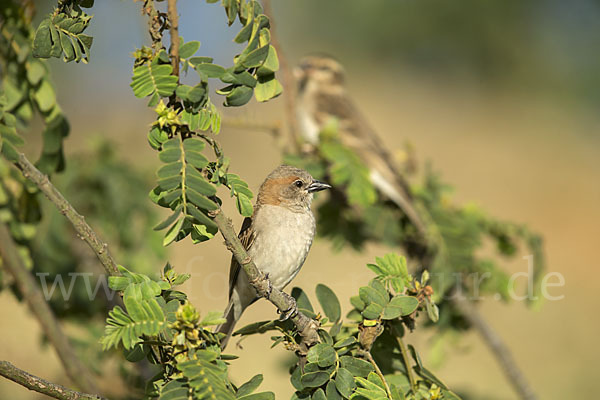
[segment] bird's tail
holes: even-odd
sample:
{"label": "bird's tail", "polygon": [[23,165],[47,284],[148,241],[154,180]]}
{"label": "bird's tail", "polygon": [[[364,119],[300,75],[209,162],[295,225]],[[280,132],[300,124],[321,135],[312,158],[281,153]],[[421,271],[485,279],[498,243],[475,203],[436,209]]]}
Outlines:
{"label": "bird's tail", "polygon": [[228,305],[224,312],[224,316],[223,316],[226,320],[223,324],[219,325],[214,332],[219,332],[227,334],[225,338],[221,340],[221,350],[224,350],[226,346],[234,331],[235,326],[241,314],[241,311],[236,314],[233,297],[229,301]]}

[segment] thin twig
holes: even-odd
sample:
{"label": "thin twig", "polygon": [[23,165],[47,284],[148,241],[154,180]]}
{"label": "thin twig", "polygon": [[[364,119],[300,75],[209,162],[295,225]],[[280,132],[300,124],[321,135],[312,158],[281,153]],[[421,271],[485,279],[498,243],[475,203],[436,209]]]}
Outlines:
{"label": "thin twig", "polygon": [[375,361],[373,357],[369,351],[365,350],[361,352],[361,355],[369,361],[374,368],[377,375],[379,376],[383,383],[386,391],[386,393],[389,399],[393,398],[388,384],[382,372]]}
{"label": "thin twig", "polygon": [[397,331],[395,335],[396,336],[401,352],[407,373],[407,374],[413,394],[416,394],[418,389],[417,385],[410,362],[410,361],[406,347],[399,333]]}
{"label": "thin twig", "polygon": [[493,354],[500,365],[505,375],[521,399],[526,400],[536,400],[537,397],[527,380],[515,361],[508,346],[504,343],[502,339],[485,320],[474,305],[462,295],[456,294],[451,300],[456,307],[460,310],[462,314],[478,332]]}
{"label": "thin twig", "polygon": [[83,390],[91,392],[98,392],[97,388],[88,369],[77,357],[70,342],[64,333],[34,279],[25,266],[22,260],[17,247],[5,223],[0,223],[0,254],[2,261],[2,265],[12,276],[21,294],[25,300],[30,310],[39,322],[44,333],[54,348],[69,378]]}
{"label": "thin twig", "polygon": [[169,24],[169,29],[171,41],[170,54],[173,71],[173,75],[179,77],[179,65],[180,61],[179,52],[180,40],[178,30],[179,25],[178,21],[177,4],[177,0],[168,0],[168,4],[167,9]]}
{"label": "thin twig", "polygon": [[262,0],[264,14],[269,18],[270,22],[271,43],[276,50],[278,57],[282,79],[282,84],[284,88],[283,98],[285,102],[285,112],[292,146],[296,151],[300,151],[300,141],[298,135],[298,126],[296,114],[296,83],[292,73],[291,69],[284,52],[278,40],[276,30],[276,26],[270,0]]}
{"label": "thin twig", "polygon": [[100,396],[72,390],[30,374],[16,367],[8,361],[0,361],[0,375],[21,385],[29,389],[56,399],[65,400],[108,400]]}
{"label": "thin twig", "polygon": [[84,218],[73,207],[56,188],[49,180],[47,176],[40,171],[21,153],[15,165],[21,170],[24,176],[35,184],[58,209],[72,224],[80,238],[86,241],[96,254],[108,275],[119,275],[117,265],[108,249],[108,245],[104,242],[98,236],[87,223]]}
{"label": "thin twig", "polygon": [[[277,307],[281,313],[289,312],[294,305],[289,296],[271,285],[268,278],[258,269],[246,251],[235,232],[230,219],[220,209],[212,213],[213,218],[225,240],[226,245],[247,275],[249,281],[260,296],[264,297]],[[301,347],[301,352],[307,351],[310,346],[319,341],[317,330],[318,326],[316,322],[301,312],[298,312],[290,318],[295,325],[303,340]]]}

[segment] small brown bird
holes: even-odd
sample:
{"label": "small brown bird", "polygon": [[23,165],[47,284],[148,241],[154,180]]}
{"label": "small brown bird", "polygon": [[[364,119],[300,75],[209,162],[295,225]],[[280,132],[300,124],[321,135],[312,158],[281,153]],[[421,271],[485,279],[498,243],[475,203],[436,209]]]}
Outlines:
{"label": "small brown bird", "polygon": [[326,56],[308,56],[303,58],[294,72],[298,82],[297,101],[297,115],[303,137],[310,144],[315,145],[319,144],[319,135],[322,129],[335,118],[338,124],[338,135],[343,144],[355,152],[369,169],[371,181],[376,188],[399,207],[421,234],[425,237],[425,227],[412,202],[409,186],[397,168],[389,151],[352,101],[345,87],[345,76],[343,66],[333,58]]}
{"label": "small brown bird", "polygon": [[[240,240],[258,268],[267,275],[274,287],[281,290],[297,275],[306,258],[315,234],[315,220],[310,208],[314,193],[332,187],[327,184],[314,179],[307,171],[286,165],[281,165],[268,175],[259,190],[253,216],[244,220],[239,236]],[[228,334],[220,343],[223,349],[232,334],[236,323],[245,309],[259,298],[256,291],[250,284],[246,274],[234,258],[232,257],[229,280],[229,303],[224,313],[225,323],[218,327],[216,331]]]}

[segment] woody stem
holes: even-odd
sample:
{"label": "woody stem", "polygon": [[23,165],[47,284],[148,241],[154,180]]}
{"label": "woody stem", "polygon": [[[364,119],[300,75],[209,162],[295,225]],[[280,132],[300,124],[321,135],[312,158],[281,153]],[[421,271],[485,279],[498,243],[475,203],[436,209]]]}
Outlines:
{"label": "woody stem", "polygon": [[[223,237],[226,245],[247,275],[249,281],[260,296],[264,297],[277,307],[280,312],[284,313],[290,310],[294,305],[287,295],[280,290],[272,286],[269,280],[256,266],[242,244],[235,232],[230,219],[219,209],[211,214]],[[303,343],[307,349],[313,344],[319,341],[317,330],[318,326],[316,322],[301,312],[298,312],[289,319],[293,322],[303,338]]]}

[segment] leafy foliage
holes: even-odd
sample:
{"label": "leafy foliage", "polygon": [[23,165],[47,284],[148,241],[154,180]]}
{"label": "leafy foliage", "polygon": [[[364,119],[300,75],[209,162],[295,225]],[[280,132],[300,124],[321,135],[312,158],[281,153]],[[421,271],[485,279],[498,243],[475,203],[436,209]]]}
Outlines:
{"label": "leafy foliage", "polygon": [[158,185],[152,193],[153,200],[161,206],[170,208],[174,212],[154,229],[163,229],[170,226],[165,236],[163,244],[167,245],[175,240],[180,240],[190,234],[195,241],[202,241],[212,238],[217,231],[217,227],[207,214],[217,209],[219,205],[209,198],[216,194],[216,189],[205,177],[201,172],[208,164],[208,160],[201,153],[205,146],[205,142],[193,136],[185,140],[175,137],[163,143],[159,156],[160,160],[165,164],[158,171]]}
{"label": "leafy foliage", "polygon": [[87,28],[92,17],[84,13],[80,7],[88,8],[93,6],[93,0],[70,0],[60,2],[55,11],[47,16],[42,20],[35,33],[35,37],[33,43],[32,56],[39,58],[48,58],[53,57],[58,58],[62,55],[65,62],[75,61],[87,63],[90,58],[90,49],[94,38],[83,33]]}
{"label": "leafy foliage", "polygon": [[[179,59],[169,56],[162,43],[162,33],[169,26],[168,14],[158,12],[153,1],[144,1],[144,12],[153,17],[151,25],[152,48],[142,47],[136,51],[131,87],[136,97],[147,98],[158,115],[148,134],[148,142],[157,152],[161,165],[157,172],[157,185],[149,195],[155,203],[170,210],[170,215],[154,229],[166,230],[162,246],[190,236],[195,243],[211,239],[218,231],[210,215],[222,205],[216,191],[219,186],[227,187],[241,215],[253,215],[252,194],[243,178],[229,171],[229,161],[213,136],[219,133],[222,117],[209,96],[209,79],[218,79],[227,85],[216,92],[225,97],[224,106],[244,106],[253,96],[260,102],[276,97],[283,90],[274,76],[280,65],[270,37],[269,22],[257,0],[223,0],[229,26],[237,20],[243,25],[234,41],[247,44],[229,69],[214,63],[211,57],[199,56],[200,42],[180,40]],[[296,287],[292,292],[300,310],[318,321],[320,342],[307,349],[290,321],[259,321],[237,331],[237,336],[276,331],[272,346],[283,344],[301,357],[290,373],[296,399],[458,399],[422,362],[415,348],[409,346],[411,360],[402,340],[423,311],[435,323],[440,315],[433,298],[453,288],[437,284],[428,285],[429,275],[425,270],[417,281],[408,272],[405,258],[390,253],[368,266],[377,275],[350,300],[353,307],[344,320],[341,305],[333,290],[320,283],[315,289],[321,312],[315,312],[308,295]],[[219,342],[224,336],[211,328],[224,322],[220,312],[210,312],[203,316],[188,302],[186,294],[174,288],[189,279],[167,264],[159,280],[139,272],[141,263],[151,272],[156,264],[147,254],[132,237],[146,231],[150,213],[144,213],[142,228],[118,228],[112,232],[127,253],[145,252],[144,256],[130,256],[137,273],[119,266],[120,275],[109,278],[110,289],[123,293],[123,305],[115,305],[109,313],[100,343],[105,350],[120,348],[129,362],[148,362],[157,366],[158,373],[146,383],[145,397],[164,399],[225,399],[266,400],[275,398],[271,392],[254,393],[262,381],[262,374],[237,388],[227,377],[227,364],[236,357],[222,353]],[[64,61],[88,62],[92,38],[83,34],[91,18],[80,9],[93,5],[93,0],[59,0],[57,9],[41,21],[34,38],[30,16],[14,2],[0,8],[2,20],[1,57],[3,76],[0,100],[0,142],[5,160],[15,163],[22,140],[18,133],[37,111],[45,121],[43,152],[38,164],[46,174],[63,169],[62,140],[69,130],[42,60],[34,58],[63,57]],[[339,188],[332,201],[321,206],[324,224],[330,224],[326,234],[336,235],[357,246],[380,233],[404,244],[409,255],[414,255],[415,237],[399,213],[378,196],[361,161],[338,141],[334,128],[323,134],[323,141],[317,152],[300,161],[317,177],[328,175]],[[525,238],[531,246],[539,246],[539,239],[520,226],[500,223],[469,210],[455,209],[449,212],[440,194],[442,185],[429,176],[425,189],[416,196],[431,216],[431,224],[439,225],[440,247],[433,264],[434,269],[455,268],[459,262],[469,270],[496,269],[489,263],[474,256],[481,234],[494,238],[503,255],[515,252],[514,237]],[[37,269],[79,264],[74,250],[63,243],[32,244],[41,216],[36,188],[2,161],[0,165],[0,218],[8,223],[25,259]],[[92,218],[126,221],[136,207],[137,195],[113,203],[143,185],[135,174],[100,152],[98,164],[74,161],[72,176],[77,195],[92,198],[82,209]],[[182,84],[175,72],[195,70],[200,81],[194,85]],[[387,223],[383,229],[365,221],[376,214]],[[49,224],[46,237],[65,236],[62,231]],[[215,157],[206,155],[207,143]]]}
{"label": "leafy foliage", "polygon": [[[64,169],[64,160],[62,142],[69,132],[69,126],[57,102],[54,88],[50,80],[46,64],[32,55],[31,46],[33,35],[28,7],[23,7],[17,1],[10,1],[0,8],[0,20],[2,24],[2,29],[0,35],[0,67],[3,71],[1,84],[5,99],[3,108],[5,112],[11,113],[16,119],[12,127],[23,128],[32,120],[35,112],[39,113],[45,123],[45,127],[42,133],[43,142],[41,155],[37,163],[38,168],[47,174]],[[7,131],[4,139],[11,139],[3,153],[8,159],[14,161],[17,153],[15,146],[20,145],[22,141],[16,138],[14,129],[11,136]]]}
{"label": "leafy foliage", "polygon": [[[337,135],[335,123],[331,123],[320,133],[320,142],[313,153],[303,156],[288,154],[285,158],[286,162],[306,168],[317,178],[331,181],[335,184],[329,195],[329,199],[319,206],[318,233],[332,239],[335,246],[340,247],[349,244],[359,249],[368,241],[384,242],[390,245],[402,247],[417,266],[417,272],[428,267],[433,275],[430,284],[433,296],[428,297],[427,310],[432,320],[438,320],[439,311],[433,300],[441,301],[441,306],[446,308],[446,317],[440,321],[439,329],[464,329],[466,325],[459,312],[450,304],[441,300],[455,289],[470,293],[477,289],[481,295],[499,293],[504,301],[509,299],[508,275],[499,267],[497,259],[481,256],[481,248],[490,241],[495,244],[499,256],[508,257],[515,256],[518,246],[526,246],[534,255],[534,287],[538,290],[544,266],[541,238],[522,225],[496,220],[472,205],[461,207],[452,204],[447,193],[451,188],[427,167],[422,185],[413,187],[413,200],[427,226],[428,238],[421,237],[395,204],[389,201],[379,192],[371,203],[360,196],[373,190],[368,176],[351,166],[351,162],[362,163],[354,154],[335,139]],[[396,289],[402,288],[408,275],[406,261],[378,259],[370,268],[379,275],[379,281]],[[362,311],[370,316],[381,315],[387,304],[371,300]],[[371,293],[375,288],[365,289]]]}
{"label": "leafy foliage", "polygon": [[[401,272],[407,267],[404,258],[392,253],[377,259],[377,265],[370,264],[369,268],[378,274],[368,285],[360,288],[360,295],[350,299],[354,309],[347,314],[348,322],[341,321],[340,303],[334,292],[323,284],[317,285],[316,295],[324,315],[314,313],[314,308],[305,292],[298,288],[293,289],[292,294],[296,299],[299,309],[317,318],[320,324],[319,335],[322,342],[308,349],[305,365],[292,367],[291,381],[296,391],[292,399],[435,399],[434,393],[438,393],[439,398],[457,398],[439,379],[423,366],[416,350],[412,349],[417,376],[414,387],[410,386],[406,367],[411,361],[402,355],[403,344],[401,338],[404,334],[403,325],[412,329],[418,312],[428,309],[427,303],[435,306],[430,298],[432,293],[427,285],[427,274],[422,281],[415,281],[410,275]],[[249,335],[276,330],[282,336],[273,336],[273,346],[283,342],[288,349],[298,351],[299,337],[288,322],[272,321],[264,321],[251,324],[236,331],[233,335]],[[388,280],[390,276],[401,280],[401,286]],[[375,364],[385,369],[385,375],[378,374]],[[390,354],[395,361],[390,364]],[[388,282],[387,288],[382,282]]]}
{"label": "leafy foliage", "polygon": [[134,68],[131,86],[136,97],[141,98],[152,96],[148,105],[157,105],[160,97],[167,97],[173,94],[177,87],[177,77],[172,74],[173,70],[170,64],[158,64],[160,58],[156,57],[152,62],[141,65]]}

